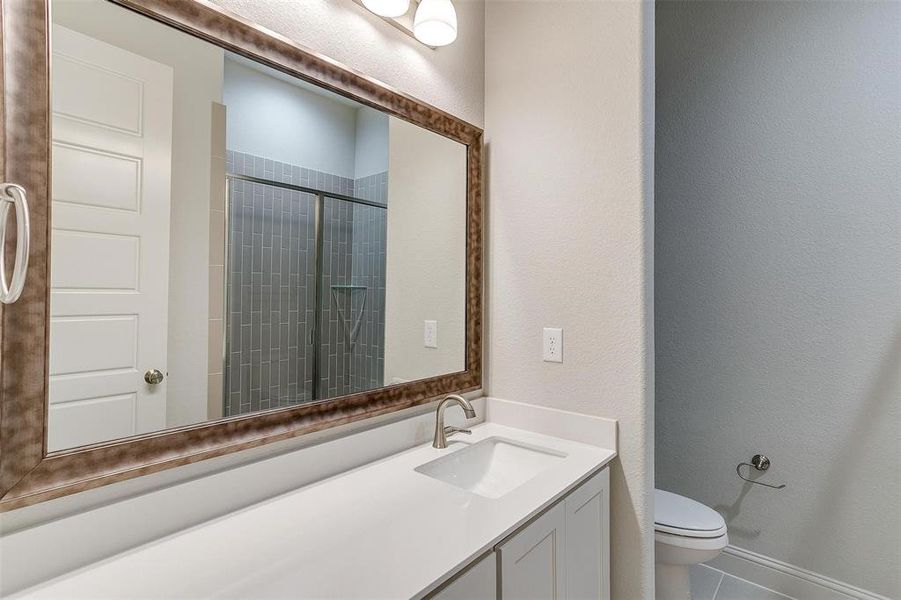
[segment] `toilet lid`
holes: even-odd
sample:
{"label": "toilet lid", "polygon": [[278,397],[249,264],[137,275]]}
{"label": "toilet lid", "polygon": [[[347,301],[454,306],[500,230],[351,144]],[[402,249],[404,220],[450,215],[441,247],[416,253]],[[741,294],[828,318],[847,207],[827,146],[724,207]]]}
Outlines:
{"label": "toilet lid", "polygon": [[718,537],[726,533],[726,525],[722,516],[714,510],[700,503],[680,495],[661,490],[655,490],[655,530],[690,537]]}

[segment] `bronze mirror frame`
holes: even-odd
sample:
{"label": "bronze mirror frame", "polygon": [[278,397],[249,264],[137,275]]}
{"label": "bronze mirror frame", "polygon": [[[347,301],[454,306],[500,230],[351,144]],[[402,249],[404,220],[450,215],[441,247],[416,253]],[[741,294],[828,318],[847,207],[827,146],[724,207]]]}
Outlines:
{"label": "bronze mirror frame", "polygon": [[0,164],[3,181],[18,183],[26,188],[31,209],[31,249],[25,290],[17,303],[2,306],[0,360],[0,512],[210,458],[428,403],[442,394],[480,389],[482,378],[482,234],[481,161],[482,129],[404,94],[202,0],[108,0],[248,58],[320,86],[464,144],[467,148],[466,315],[466,370],[309,404],[238,416],[48,454],[46,445],[49,337],[50,145],[49,0],[3,0],[0,18],[3,34],[0,80],[3,93],[0,115],[4,128]]}

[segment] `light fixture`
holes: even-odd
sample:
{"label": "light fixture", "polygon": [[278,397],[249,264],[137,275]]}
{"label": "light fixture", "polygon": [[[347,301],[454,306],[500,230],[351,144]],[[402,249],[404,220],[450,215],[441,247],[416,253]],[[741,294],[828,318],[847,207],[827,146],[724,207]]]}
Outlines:
{"label": "light fixture", "polygon": [[416,39],[426,45],[435,47],[448,45],[457,38],[457,19],[456,12],[451,0],[421,0],[414,16],[413,32]]}
{"label": "light fixture", "polygon": [[362,4],[370,11],[377,15],[388,18],[395,18],[406,14],[409,9],[410,0],[362,0]]}

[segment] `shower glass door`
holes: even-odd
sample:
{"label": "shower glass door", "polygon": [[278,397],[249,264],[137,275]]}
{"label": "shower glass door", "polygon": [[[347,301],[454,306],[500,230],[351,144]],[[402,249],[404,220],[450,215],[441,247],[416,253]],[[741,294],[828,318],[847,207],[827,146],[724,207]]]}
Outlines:
{"label": "shower glass door", "polygon": [[383,386],[384,358],[385,250],[387,211],[382,201],[384,186],[380,186],[376,201],[279,181],[277,176],[266,173],[262,177],[242,172],[236,159],[227,178],[227,260],[223,416],[232,416],[341,396]]}

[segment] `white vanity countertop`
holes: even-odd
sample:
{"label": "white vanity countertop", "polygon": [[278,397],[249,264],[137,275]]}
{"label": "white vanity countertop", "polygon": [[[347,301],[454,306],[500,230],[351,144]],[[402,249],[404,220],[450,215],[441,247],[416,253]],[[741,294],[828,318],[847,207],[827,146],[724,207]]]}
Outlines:
{"label": "white vanity countertop", "polygon": [[[423,596],[560,497],[614,457],[615,451],[486,422],[473,428],[473,436],[454,436],[445,451],[423,445],[167,537],[21,592],[15,598],[407,598]],[[415,467],[493,435],[566,453],[566,457],[499,499],[484,498],[415,471]]]}

